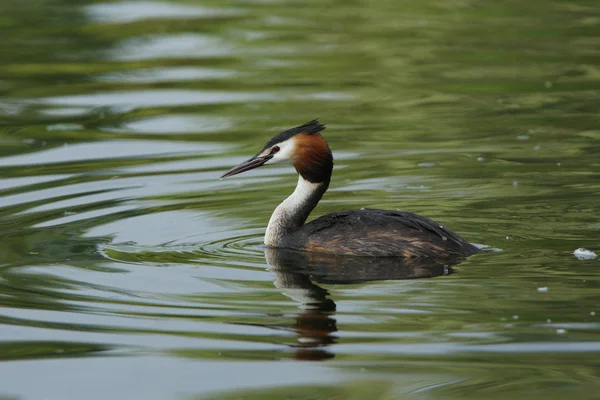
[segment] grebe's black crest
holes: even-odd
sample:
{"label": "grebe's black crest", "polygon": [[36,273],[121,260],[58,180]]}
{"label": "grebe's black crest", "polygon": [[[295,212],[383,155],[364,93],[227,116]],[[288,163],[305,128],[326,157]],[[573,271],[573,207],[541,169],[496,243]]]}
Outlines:
{"label": "grebe's black crest", "polygon": [[262,150],[257,153],[257,155],[264,151],[265,149],[270,148],[274,145],[279,143],[284,142],[296,135],[301,134],[315,134],[319,133],[324,130],[326,126],[318,122],[317,118],[302,125],[289,129],[278,134],[269,140],[263,148]]}
{"label": "grebe's black crest", "polygon": [[274,211],[266,231],[265,244],[275,248],[286,248],[343,255],[384,257],[426,257],[443,258],[459,256],[463,257],[479,252],[477,248],[465,241],[460,236],[427,218],[407,212],[365,209],[328,214],[304,225],[307,218],[328,188],[333,170],[333,158],[330,148],[321,133],[326,127],[315,120],[285,131],[271,138],[255,156],[229,170],[221,178],[235,175],[264,165],[288,162],[293,165],[300,177],[295,191]]}

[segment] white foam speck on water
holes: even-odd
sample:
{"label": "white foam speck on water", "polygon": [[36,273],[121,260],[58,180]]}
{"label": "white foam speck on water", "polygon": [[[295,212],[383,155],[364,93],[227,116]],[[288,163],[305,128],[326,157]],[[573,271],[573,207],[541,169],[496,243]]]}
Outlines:
{"label": "white foam speck on water", "polygon": [[548,292],[549,288],[547,287],[540,287],[536,289],[538,290],[536,291],[541,292]]}
{"label": "white foam speck on water", "polygon": [[572,253],[580,260],[589,260],[597,258],[597,254],[592,251],[588,250],[584,248],[578,248]]}

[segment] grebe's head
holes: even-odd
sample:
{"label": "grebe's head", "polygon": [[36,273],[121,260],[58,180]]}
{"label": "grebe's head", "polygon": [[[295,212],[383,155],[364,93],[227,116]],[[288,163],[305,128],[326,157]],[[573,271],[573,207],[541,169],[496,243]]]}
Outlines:
{"label": "grebe's head", "polygon": [[248,160],[234,167],[223,175],[220,179],[241,173],[265,165],[285,163],[291,163],[299,174],[306,180],[313,183],[329,182],[333,166],[333,156],[326,141],[320,133],[326,127],[315,120],[285,131],[271,138],[263,148],[254,156]]}

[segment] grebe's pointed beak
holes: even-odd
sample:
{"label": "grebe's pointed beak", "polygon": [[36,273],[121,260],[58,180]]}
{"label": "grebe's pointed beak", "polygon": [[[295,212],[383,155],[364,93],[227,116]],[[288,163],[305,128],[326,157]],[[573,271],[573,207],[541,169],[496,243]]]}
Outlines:
{"label": "grebe's pointed beak", "polygon": [[239,164],[228,171],[219,178],[221,179],[242,173],[259,167],[263,165],[272,158],[273,158],[274,154],[270,154],[263,156],[257,156],[253,157],[246,161]]}

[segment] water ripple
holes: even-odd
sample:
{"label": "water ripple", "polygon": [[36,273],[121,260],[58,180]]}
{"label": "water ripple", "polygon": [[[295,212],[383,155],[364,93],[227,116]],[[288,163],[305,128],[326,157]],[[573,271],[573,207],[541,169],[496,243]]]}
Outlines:
{"label": "water ripple", "polygon": [[207,242],[177,244],[177,239],[160,245],[146,246],[131,242],[112,243],[99,245],[98,252],[110,260],[124,262],[163,262],[176,260],[180,262],[184,261],[203,260],[210,263],[220,261],[230,265],[258,265],[264,268],[264,252],[262,242],[264,229],[258,228],[235,231],[228,231],[227,236],[220,239]]}

